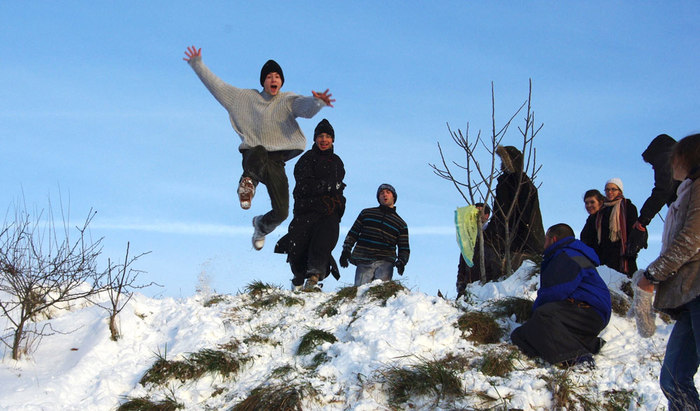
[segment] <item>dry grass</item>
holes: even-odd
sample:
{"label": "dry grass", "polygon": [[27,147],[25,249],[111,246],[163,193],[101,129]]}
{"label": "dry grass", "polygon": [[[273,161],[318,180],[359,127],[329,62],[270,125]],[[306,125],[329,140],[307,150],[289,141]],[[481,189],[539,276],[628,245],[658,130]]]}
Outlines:
{"label": "dry grass", "polygon": [[187,381],[198,379],[206,373],[217,373],[226,378],[236,374],[244,364],[251,359],[247,357],[237,358],[227,351],[205,349],[195,353],[190,354],[185,360],[173,361],[168,360],[163,356],[158,355],[157,361],[154,364],[146,373],[139,382],[143,385],[151,384],[162,385],[173,379],[179,380],[182,384]]}
{"label": "dry grass", "polygon": [[260,411],[264,410],[295,411],[303,411],[302,404],[303,399],[316,397],[319,393],[309,383],[301,382],[302,383],[286,384],[282,383],[276,384],[261,385],[253,390],[246,399],[231,408],[231,411]]}
{"label": "dry grass", "polygon": [[415,396],[435,396],[434,406],[438,406],[442,400],[462,397],[464,393],[460,380],[453,368],[454,363],[449,359],[441,360],[421,360],[418,364],[403,367],[391,366],[384,370],[378,370],[379,379],[383,382],[391,404],[396,407],[407,402]]}
{"label": "dry grass", "polygon": [[514,361],[519,357],[519,352],[514,346],[506,346],[504,347],[490,349],[483,353],[479,370],[485,375],[489,376],[504,377],[515,369]]}
{"label": "dry grass", "polygon": [[459,317],[457,323],[457,327],[462,331],[464,339],[483,344],[495,343],[499,342],[503,334],[503,330],[499,327],[494,318],[491,314],[480,312],[468,312]]}
{"label": "dry grass", "polygon": [[516,297],[510,297],[497,300],[490,303],[492,313],[497,317],[508,317],[515,315],[517,322],[522,323],[526,321],[531,317],[533,304],[532,300]]}
{"label": "dry grass", "polygon": [[387,281],[375,286],[370,288],[366,291],[366,295],[371,299],[380,301],[382,306],[386,306],[387,300],[391,298],[396,296],[400,292],[406,290],[406,289],[400,282],[396,281]]}
{"label": "dry grass", "polygon": [[312,329],[305,334],[302,338],[296,353],[296,355],[306,355],[311,353],[314,349],[316,347],[324,342],[336,343],[337,339],[334,335],[326,331],[317,329]]}

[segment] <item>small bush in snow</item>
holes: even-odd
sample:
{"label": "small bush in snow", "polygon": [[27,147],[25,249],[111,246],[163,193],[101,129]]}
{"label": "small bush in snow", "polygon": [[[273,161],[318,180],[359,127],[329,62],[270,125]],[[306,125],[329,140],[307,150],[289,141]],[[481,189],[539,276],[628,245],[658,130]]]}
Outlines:
{"label": "small bush in snow", "polygon": [[306,355],[311,353],[315,347],[325,342],[335,343],[337,339],[334,335],[326,331],[317,329],[312,329],[305,334],[302,338],[296,353],[298,355]]}
{"label": "small bush in snow", "polygon": [[259,297],[267,292],[280,289],[280,287],[267,283],[257,280],[252,282],[245,286],[244,290],[252,297]]}
{"label": "small bush in snow", "polygon": [[503,377],[505,376],[514,370],[514,360],[520,355],[516,347],[509,347],[498,348],[486,350],[481,359],[481,363],[479,367],[479,371],[488,376]]}
{"label": "small bush in snow", "polygon": [[548,387],[552,394],[553,404],[552,402],[553,409],[581,409],[590,410],[599,408],[597,402],[591,399],[586,395],[585,388],[578,385],[571,379],[571,372],[576,368],[568,368],[562,371],[555,370],[542,378],[546,381]]}
{"label": "small bush in snow", "polygon": [[214,295],[206,300],[203,304],[204,307],[210,307],[217,304],[225,301],[225,297],[221,295]]}
{"label": "small bush in snow", "polygon": [[457,324],[458,329],[462,332],[465,339],[479,343],[485,344],[498,342],[502,336],[503,332],[496,322],[494,317],[488,313],[478,312],[468,312],[459,317]]}
{"label": "small bush in snow", "polygon": [[140,397],[131,399],[120,405],[117,409],[117,411],[172,411],[185,408],[183,404],[178,403],[173,397],[167,397],[163,400],[155,402],[145,397]]}
{"label": "small bush in snow", "polygon": [[381,305],[385,306],[388,299],[395,296],[400,292],[406,290],[406,289],[400,282],[396,281],[387,281],[377,285],[373,286],[366,291],[366,295],[372,299],[381,301]]}
{"label": "small bush in snow", "polygon": [[509,317],[514,314],[517,322],[522,323],[528,320],[532,313],[533,302],[532,300],[516,297],[508,297],[506,298],[497,300],[490,303],[492,313],[498,317]]}
{"label": "small bush in snow", "polygon": [[187,359],[179,361],[171,361],[160,355],[155,363],[146,373],[140,381],[141,385],[153,384],[157,385],[161,385],[166,383],[172,379],[176,379],[183,383],[189,380],[196,380],[206,373],[217,373],[224,377],[228,377],[232,374],[236,374],[244,364],[250,360],[250,358],[236,358],[230,352],[207,349],[194,353],[190,354]]}
{"label": "small bush in snow", "polygon": [[281,379],[285,379],[297,369],[293,366],[288,364],[283,366],[275,368],[271,373],[270,376],[272,378]]}
{"label": "small bush in snow", "polygon": [[273,292],[263,296],[260,294],[255,294],[259,296],[249,305],[252,307],[258,309],[266,309],[274,307],[280,304],[282,304],[287,307],[290,307],[296,305],[304,305],[305,303],[303,299],[298,298],[285,295],[280,292]]}
{"label": "small bush in snow", "polygon": [[625,317],[630,307],[630,303],[628,298],[617,292],[610,290],[610,294],[612,307],[612,312],[616,313],[618,316]]}
{"label": "small bush in snow", "polygon": [[247,411],[270,410],[300,411],[303,409],[302,404],[303,400],[318,396],[317,390],[307,382],[290,384],[281,384],[262,385],[252,390],[249,396],[244,400],[231,408],[231,411]]}
{"label": "small bush in snow", "polygon": [[458,398],[464,395],[461,382],[454,370],[449,367],[441,360],[423,360],[416,364],[402,367],[392,366],[385,370],[378,370],[380,378],[384,383],[391,404],[397,406],[405,403],[415,396],[435,396],[434,406],[438,406],[441,400]]}
{"label": "small bush in snow", "polygon": [[335,316],[338,312],[338,305],[345,301],[354,299],[357,294],[357,287],[353,286],[342,288],[335,293],[330,299],[318,307],[317,311],[320,317],[328,316]]}
{"label": "small bush in snow", "polygon": [[603,409],[611,411],[624,411],[629,410],[633,400],[635,402],[636,408],[639,408],[642,404],[637,401],[635,392],[632,390],[614,390],[610,391],[606,391],[603,396],[609,400],[604,404]]}

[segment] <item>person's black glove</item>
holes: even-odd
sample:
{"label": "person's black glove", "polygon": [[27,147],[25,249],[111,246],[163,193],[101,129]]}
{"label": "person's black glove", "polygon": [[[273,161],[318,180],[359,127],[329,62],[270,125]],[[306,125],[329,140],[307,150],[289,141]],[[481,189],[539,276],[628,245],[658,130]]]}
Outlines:
{"label": "person's black glove", "polygon": [[648,241],[648,231],[642,226],[638,223],[636,223],[629,234],[629,237],[626,251],[625,256],[631,258],[635,258],[643,247],[645,250],[648,246],[647,239]]}
{"label": "person's black glove", "polygon": [[397,259],[394,264],[396,266],[398,274],[401,275],[403,275],[405,267],[405,264],[402,260],[398,259]]}
{"label": "person's black glove", "polygon": [[349,266],[349,260],[351,253],[347,250],[343,250],[340,257],[339,262],[341,267],[346,268]]}

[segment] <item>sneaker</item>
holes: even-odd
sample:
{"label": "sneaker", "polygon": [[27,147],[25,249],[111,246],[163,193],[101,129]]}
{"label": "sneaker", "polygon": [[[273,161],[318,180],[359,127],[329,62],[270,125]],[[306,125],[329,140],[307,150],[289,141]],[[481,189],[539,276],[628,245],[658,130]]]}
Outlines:
{"label": "sneaker", "polygon": [[320,287],[318,287],[318,283],[319,279],[318,275],[312,274],[309,278],[308,277],[304,286],[304,290],[309,290],[320,289]]}
{"label": "sneaker", "polygon": [[245,210],[250,209],[252,199],[255,193],[255,186],[250,176],[241,178],[237,192],[238,194],[241,207]]}
{"label": "sneaker", "polygon": [[259,251],[263,248],[265,240],[265,234],[262,233],[258,227],[258,222],[263,216],[257,216],[253,218],[252,222],[254,229],[253,237],[252,238],[252,242],[254,249]]}

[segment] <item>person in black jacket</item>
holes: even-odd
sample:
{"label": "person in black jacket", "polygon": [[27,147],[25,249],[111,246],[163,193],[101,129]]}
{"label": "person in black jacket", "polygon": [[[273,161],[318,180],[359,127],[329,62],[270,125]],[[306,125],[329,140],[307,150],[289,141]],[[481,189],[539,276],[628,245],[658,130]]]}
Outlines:
{"label": "person in black jacket", "polygon": [[333,146],[335,137],[334,130],[328,120],[324,119],[315,127],[313,147],[301,156],[294,168],[296,184],[293,193],[294,202],[293,219],[289,226],[287,234],[278,241],[274,252],[288,254],[287,260],[294,276],[292,283],[295,290],[316,288],[320,282],[330,273],[339,278],[337,267],[331,253],[338,241],[340,221],[344,213],[346,200],[343,195],[345,170],[342,160],[334,153]]}
{"label": "person in black jacket", "polygon": [[409,259],[410,252],[408,228],[406,223],[398,214],[395,207],[397,197],[396,190],[389,184],[381,184],[378,188],[376,196],[380,206],[362,210],[347,234],[340,259],[340,266],[346,268],[351,263],[356,265],[355,286],[363,285],[377,279],[384,281],[391,281],[393,274],[393,268],[396,267],[399,275],[403,275],[405,266]]}
{"label": "person in black jacket", "polygon": [[[525,259],[541,255],[544,249],[544,240],[545,236],[539,202],[537,189],[531,180],[524,171],[523,164],[523,155],[518,149],[512,146],[498,146],[496,151],[501,159],[501,168],[502,174],[498,177],[491,220],[484,231],[484,238],[485,246],[491,248],[492,254],[502,259],[505,254],[505,250],[508,244],[511,254],[513,268],[517,268]],[[499,278],[502,273],[486,273],[489,279]],[[504,266],[501,262],[494,264],[487,261],[485,267]],[[507,222],[510,239],[506,239],[506,223]]]}
{"label": "person in black jacket", "polygon": [[612,178],[605,183],[605,193],[606,199],[603,207],[595,214],[589,216],[581,233],[581,241],[595,250],[600,259],[600,263],[626,275],[631,278],[632,274],[637,270],[636,259],[636,254],[632,255],[628,252],[629,237],[632,227],[637,220],[637,209],[631,201],[623,196],[623,184],[620,178]]}
{"label": "person in black jacket", "polygon": [[645,228],[664,205],[669,206],[676,198],[676,191],[680,182],[673,179],[673,174],[670,162],[670,157],[672,149],[676,142],[673,138],[665,134],[661,134],[654,138],[646,149],[642,154],[642,157],[645,162],[651,165],[654,171],[654,185],[650,195],[641,207],[638,220],[636,221],[630,234],[630,243],[628,249],[629,255],[635,255],[643,248],[647,248],[647,242],[648,234]]}

